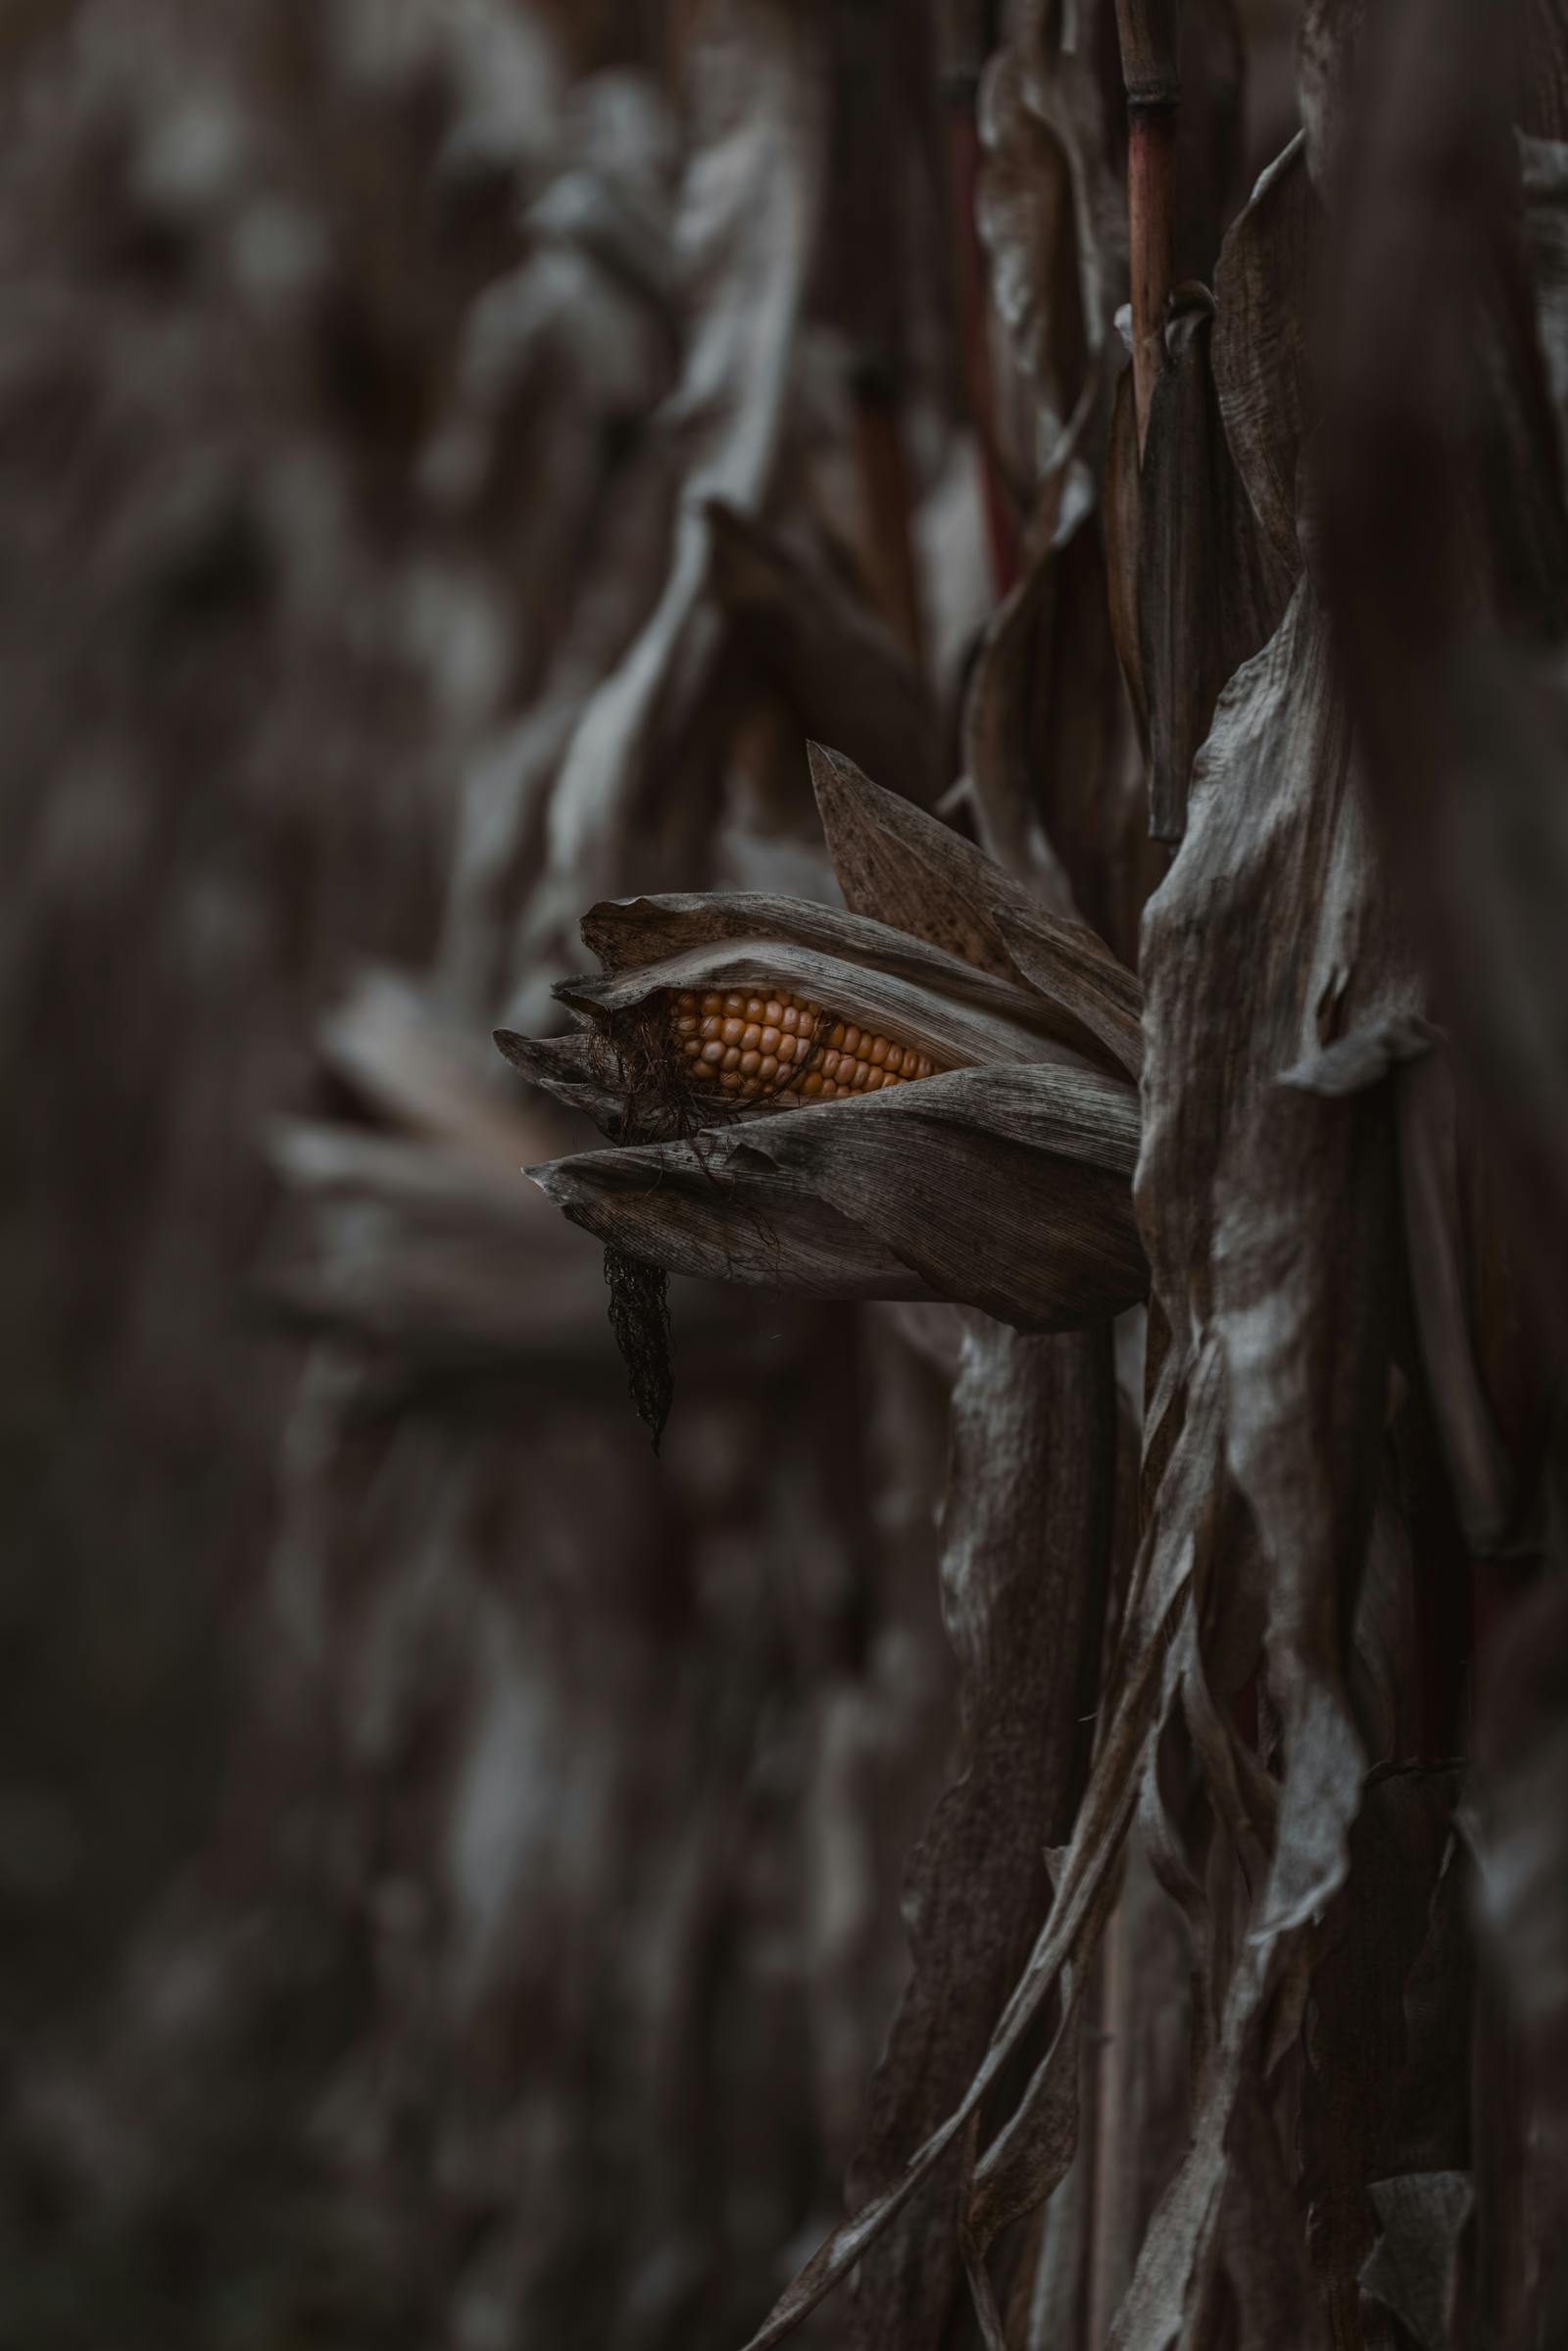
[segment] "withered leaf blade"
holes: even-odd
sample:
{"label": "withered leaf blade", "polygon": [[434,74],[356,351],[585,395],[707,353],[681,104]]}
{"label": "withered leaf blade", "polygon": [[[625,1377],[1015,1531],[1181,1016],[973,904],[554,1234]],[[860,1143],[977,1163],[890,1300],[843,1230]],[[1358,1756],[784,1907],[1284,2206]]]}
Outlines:
{"label": "withered leaf blade", "polygon": [[744,2351],[766,2351],[791,2333],[826,2294],[851,2271],[954,2145],[1004,2067],[1011,2061],[1067,1965],[1086,1965],[1102,1916],[1105,1880],[1116,1871],[1149,1742],[1164,1705],[1167,1660],[1190,1605],[1194,1534],[1216,1465],[1223,1389],[1217,1350],[1209,1349],[1193,1384],[1190,1413],[1172,1447],[1171,1509],[1145,1535],[1118,1663],[1102,1700],[1105,1724],[1068,1845],[1054,1874],[1054,1899],[1033,1950],[961,2101],[888,2188],[833,2231],[789,2286]]}
{"label": "withered leaf blade", "polygon": [[1086,925],[1055,915],[961,836],[878,787],[839,755],[811,746],[811,770],[829,852],[850,908],[915,935],[1000,977],[1020,978],[1062,1012],[1062,1040],[1137,1077],[1141,1059],[1139,1021],[1142,998],[1136,979]]}
{"label": "withered leaf blade", "polygon": [[1279,1084],[1333,1097],[1353,1094],[1378,1084],[1397,1068],[1422,1059],[1443,1044],[1443,1032],[1418,1011],[1397,1011],[1358,1026],[1311,1053],[1280,1075]]}
{"label": "withered leaf blade", "polygon": [[534,1040],[503,1028],[492,1032],[496,1047],[520,1075],[569,1108],[581,1110],[612,1140],[618,1140],[624,1131],[628,1092],[608,1067],[604,1047],[591,1029],[583,1027],[550,1040]]}
{"label": "withered leaf blade", "polygon": [[[979,129],[986,156],[978,190],[976,224],[990,256],[992,300],[1010,336],[1018,360],[1057,426],[1076,403],[1088,358],[1089,338],[1101,321],[1085,318],[1077,269],[1075,196],[1069,156],[1034,102],[1046,77],[1038,58],[1043,29],[1037,22],[1020,26],[1015,16],[1010,34],[991,57],[980,86]],[[1038,19],[1038,11],[1023,10],[1017,16]]]}
{"label": "withered leaf blade", "polygon": [[1138,591],[1140,672],[1147,705],[1151,752],[1150,825],[1155,839],[1177,842],[1183,833],[1192,761],[1209,730],[1216,699],[1231,677],[1274,633],[1296,577],[1261,531],[1231,455],[1210,369],[1212,308],[1195,296],[1166,330],[1167,364],[1156,378],[1150,410],[1141,482]]}
{"label": "withered leaf blade", "polygon": [[965,755],[988,850],[1057,912],[1082,916],[1104,938],[1125,965],[1137,961],[1139,919],[1146,897],[1164,869],[1164,853],[1148,839],[1147,801],[1120,689],[1119,663],[1110,624],[1105,557],[1099,521],[1081,495],[1065,500],[1056,534],[991,617],[964,707]]}
{"label": "withered leaf blade", "polygon": [[976,1305],[1019,1329],[1045,1333],[1108,1317],[1143,1295],[1146,1278],[1132,1219],[1127,1180],[1136,1151],[1137,1101],[1130,1088],[1095,1073],[1044,1064],[938,1076],[861,1102],[816,1106],[705,1134],[693,1143],[583,1154],[529,1173],[576,1221],[633,1253],[678,1270],[816,1296],[940,1298]]}
{"label": "withered leaf blade", "polygon": [[[910,1864],[905,1894],[914,1971],[872,2087],[867,2132],[850,2177],[852,2200],[876,2196],[962,2096],[1050,1899],[1041,1849],[1068,1833],[1087,1757],[1083,1716],[1092,1702],[1106,1588],[1114,1470],[1115,1396],[1107,1331],[1029,1341],[973,1316],[966,1319],[954,1405],[942,1563],[944,1612],[959,1664],[960,1745],[953,1775]],[[862,2259],[853,2322],[864,2341],[938,2346],[948,2322],[959,2267],[956,2166],[951,2158]]]}
{"label": "withered leaf blade", "polygon": [[1470,2173],[1454,2171],[1400,2176],[1380,2181],[1370,2190],[1382,2232],[1360,2275],[1364,2293],[1391,2311],[1423,2351],[1449,2351],[1452,2344],[1447,2318],[1457,2239],[1474,2201]]}
{"label": "withered leaf blade", "polygon": [[1210,351],[1214,387],[1233,460],[1251,506],[1279,563],[1291,573],[1298,569],[1298,490],[1302,446],[1312,416],[1309,341],[1320,207],[1308,174],[1303,141],[1299,133],[1261,176],[1250,199],[1224,238],[1215,277],[1216,316]]}
{"label": "withered leaf blade", "polygon": [[853,758],[892,780],[913,802],[929,807],[942,788],[942,734],[938,714],[907,654],[880,619],[819,562],[813,563],[760,520],[717,499],[708,502],[712,588],[718,601],[736,621],[751,652],[793,709],[805,735],[841,743]]}
{"label": "withered leaf blade", "polygon": [[849,910],[923,940],[1009,983],[1017,978],[994,918],[996,907],[1034,906],[1031,893],[950,826],[917,810],[870,779],[852,759],[815,741],[808,746],[810,774],[828,852]]}
{"label": "withered leaf blade", "polygon": [[1024,913],[1001,908],[997,922],[1014,966],[1028,984],[1063,1004],[1096,1040],[1108,1057],[1136,1081],[1142,1069],[1142,992],[1136,979],[1085,926],[1060,921],[1042,909]]}

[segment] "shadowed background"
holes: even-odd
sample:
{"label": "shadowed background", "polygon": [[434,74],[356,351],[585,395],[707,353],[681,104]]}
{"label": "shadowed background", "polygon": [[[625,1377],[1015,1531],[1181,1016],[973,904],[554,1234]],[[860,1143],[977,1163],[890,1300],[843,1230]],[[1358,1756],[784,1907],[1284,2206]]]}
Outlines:
{"label": "shadowed background", "polygon": [[[806,11],[709,1],[28,0],[0,25],[0,602],[4,1322],[0,1322],[0,2343],[33,2351],[303,2351],[313,2345],[704,2347],[737,2340],[838,2210],[872,2071],[908,1966],[897,1891],[953,1739],[952,1671],[934,1579],[948,1401],[940,1346],[909,1319],[676,1287],[678,1404],[656,1463],[609,1338],[599,1252],[515,1175],[589,1132],[515,1084],[488,1044],[498,1019],[537,1023],[593,896],[721,884],[833,897],[805,769],[808,733],[930,806],[960,776],[959,703],[982,626],[1015,567],[1036,414],[986,302],[972,209],[974,77],[998,30],[982,8],[838,7],[808,67],[793,50]],[[1293,125],[1292,10],[1248,15],[1243,189]],[[810,2339],[852,2339],[830,2305]]]}

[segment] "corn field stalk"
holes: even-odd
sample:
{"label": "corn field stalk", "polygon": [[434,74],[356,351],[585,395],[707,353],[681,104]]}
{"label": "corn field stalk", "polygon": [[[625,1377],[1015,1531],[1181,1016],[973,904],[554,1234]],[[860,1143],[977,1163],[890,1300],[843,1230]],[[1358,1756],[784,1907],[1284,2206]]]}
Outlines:
{"label": "corn field stalk", "polygon": [[[1515,1938],[1540,1893],[1503,1895],[1478,1806],[1489,1785],[1464,1578],[1436,1562],[1505,1552],[1546,1612],[1561,1573],[1552,1462],[1561,1347],[1522,1291],[1506,1197],[1554,1262],[1563,1189],[1547,1172],[1559,1063],[1517,1058],[1561,998],[1513,878],[1486,863],[1491,904],[1526,920],[1509,949],[1455,907],[1439,942],[1423,891],[1458,869],[1407,841],[1412,741],[1485,860],[1502,855],[1481,810],[1498,792],[1540,835],[1542,903],[1561,904],[1561,784],[1507,761],[1506,674],[1554,741],[1549,648],[1560,644],[1556,24],[1523,9],[1518,52],[1430,0],[1385,14],[1314,4],[1300,41],[1304,126],[1227,223],[1216,155],[1234,135],[1235,28],[1227,11],[1128,5],[1115,11],[1125,122],[1132,369],[1115,382],[1104,326],[1118,245],[1102,235],[1109,114],[1085,9],[1017,8],[984,82],[989,247],[1039,425],[1029,572],[996,621],[971,689],[972,796],[996,862],[814,753],[825,832],[857,930],[780,902],[648,900],[594,910],[583,928],[608,976],[561,991],[586,1032],[573,1044],[506,1047],[540,1083],[602,1089],[617,1148],[537,1171],[567,1214],[634,1256],[771,1287],[959,1300],[1029,1330],[1096,1329],[1148,1297],[1141,1473],[1078,1802],[1020,1965],[1019,1911],[946,1909],[951,1825],[984,1785],[974,1751],[990,1667],[960,1615],[968,1757],[917,1865],[914,1980],[888,2049],[851,2213],[799,2274],[747,2347],[779,2343],[856,2272],[861,2342],[947,2341],[960,2261],[986,2351],[1048,2338],[1143,2351],[1194,2344],[1546,2343],[1563,2315],[1559,2068],[1522,2077],[1518,2049],[1551,2045],[1562,2001]],[[1102,546],[1099,615],[1147,761],[1149,829],[1174,853],[1142,908],[1136,981],[1112,962],[1098,984],[1141,1012],[1137,1045],[1084,1009],[1092,936],[1078,912],[1127,886],[1106,834],[1055,832],[1059,771],[996,757],[1042,653],[1068,552]],[[750,997],[800,972],[808,1032],[920,1053],[914,1087],[822,1086],[777,1120],[744,1066]],[[1171,1966],[1132,1942],[1158,1916],[1186,1960],[1186,2084],[1158,2095],[1164,2143],[1140,2145],[1151,2051],[1138,2011]],[[949,1494],[950,1545],[1019,1483],[1003,1394],[990,1402],[1000,1462],[960,1439]],[[1141,1078],[1136,1167],[1115,1154],[1108,1083],[1114,1063]],[[1095,1280],[1079,1252],[1088,1198],[1063,1189],[1070,1158],[1102,1168]],[[1013,1985],[965,2062],[972,1999],[1005,1949]],[[1019,1461],[1051,1462],[1065,1417],[1042,1391]],[[1115,1290],[1123,1168],[1141,1248]],[[1486,1131],[1479,1100],[1513,1067],[1504,1127]],[[1041,1528],[1046,1558],[1066,1561],[1066,1506]],[[1563,1849],[1541,1815],[1527,1883]],[[668,1072],[652,1125],[639,1053]],[[1095,429],[1107,469],[1101,501],[1081,459]],[[1109,2055],[1081,2063],[1086,1999]],[[680,1067],[730,1087],[738,1125]],[[1403,565],[1374,613],[1363,582]],[[1404,306],[1372,291],[1396,263]],[[1052,1794],[1037,1767],[1011,1804]],[[1561,1758],[1543,1722],[1523,1746]],[[1030,1252],[1008,1214],[1028,1198]]]}
{"label": "corn field stalk", "polygon": [[1,24],[0,611],[12,718],[0,1041],[18,1108],[0,1156],[16,1293],[3,1343],[9,1696],[0,1796],[0,1977],[15,2023],[0,2098],[0,2337],[34,2347],[763,2351],[1550,2351],[1568,2337],[1568,1629],[1561,1299],[1568,1294],[1568,17],[1560,0],[76,0]]}

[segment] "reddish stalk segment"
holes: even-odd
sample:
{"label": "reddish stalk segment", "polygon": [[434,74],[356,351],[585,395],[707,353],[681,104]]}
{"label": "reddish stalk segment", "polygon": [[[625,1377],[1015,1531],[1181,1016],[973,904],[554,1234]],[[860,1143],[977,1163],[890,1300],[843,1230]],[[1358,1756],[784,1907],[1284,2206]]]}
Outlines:
{"label": "reddish stalk segment", "polygon": [[973,81],[966,77],[954,89],[949,108],[949,164],[954,211],[954,256],[958,308],[970,408],[977,437],[985,516],[995,585],[999,597],[1004,596],[1018,578],[1019,535],[1016,506],[1000,465],[995,436],[995,391],[992,367],[986,259],[979,235],[976,211],[981,155]]}

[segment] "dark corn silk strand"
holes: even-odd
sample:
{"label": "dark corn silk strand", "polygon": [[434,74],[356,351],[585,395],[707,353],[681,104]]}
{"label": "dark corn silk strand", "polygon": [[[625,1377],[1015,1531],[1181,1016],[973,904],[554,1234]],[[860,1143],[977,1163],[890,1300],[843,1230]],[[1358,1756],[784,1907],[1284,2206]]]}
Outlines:
{"label": "dark corn silk strand", "polygon": [[746,990],[723,992],[681,992],[670,999],[669,1018],[672,1040],[688,1084],[743,1105],[766,1101],[797,1106],[884,1091],[938,1072],[929,1055],[826,1013],[815,1003],[790,992]]}

